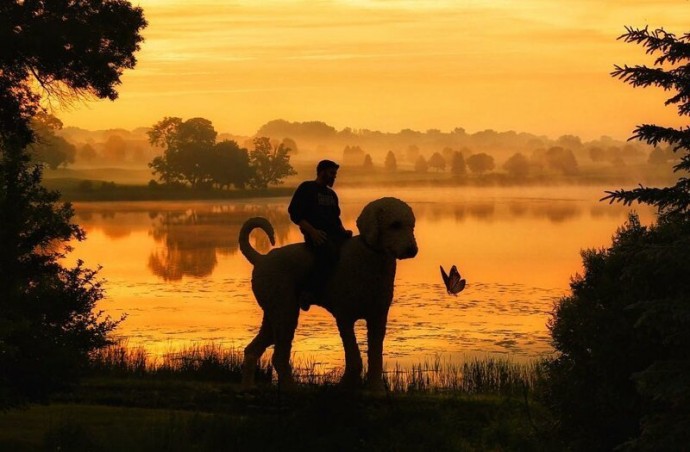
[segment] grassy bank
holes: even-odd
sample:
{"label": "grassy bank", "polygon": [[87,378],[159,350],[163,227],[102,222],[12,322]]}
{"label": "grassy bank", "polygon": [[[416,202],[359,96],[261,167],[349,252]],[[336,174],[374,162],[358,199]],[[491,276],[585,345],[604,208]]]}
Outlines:
{"label": "grassy bank", "polygon": [[37,405],[0,412],[0,450],[380,450],[546,450],[556,443],[548,434],[549,418],[532,396],[539,366],[518,364],[503,360],[487,360],[451,365],[438,362],[424,363],[409,369],[396,368],[386,374],[387,393],[343,392],[335,383],[339,376],[337,372],[324,375],[310,374],[310,367],[297,365],[296,374],[300,382],[296,390],[284,393],[273,380],[270,365],[264,360],[259,371],[259,386],[254,392],[242,392],[239,386],[241,354],[209,345],[185,349],[159,358],[150,358],[143,349],[112,348],[94,356],[88,375],[75,391],[55,396],[49,405]]}

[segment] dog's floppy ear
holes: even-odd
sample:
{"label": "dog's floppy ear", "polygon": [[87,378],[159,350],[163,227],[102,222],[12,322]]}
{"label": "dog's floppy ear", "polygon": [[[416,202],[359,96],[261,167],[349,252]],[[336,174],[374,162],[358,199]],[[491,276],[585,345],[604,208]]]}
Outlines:
{"label": "dog's floppy ear", "polygon": [[368,245],[374,247],[378,244],[379,236],[380,213],[381,208],[373,203],[366,205],[357,219],[356,223],[361,236]]}

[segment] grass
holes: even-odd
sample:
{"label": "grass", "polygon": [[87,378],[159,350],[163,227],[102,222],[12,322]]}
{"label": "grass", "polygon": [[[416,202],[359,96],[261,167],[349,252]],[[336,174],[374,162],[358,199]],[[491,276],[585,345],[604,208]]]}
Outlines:
{"label": "grass", "polygon": [[[390,393],[411,393],[498,394],[520,394],[525,390],[533,390],[540,376],[540,366],[538,362],[519,363],[499,358],[475,359],[467,362],[457,363],[436,358],[432,361],[427,361],[404,368],[397,364],[393,369],[384,371],[384,383]],[[90,362],[89,375],[125,378],[171,379],[203,381],[219,381],[239,383],[241,379],[242,353],[234,348],[225,348],[216,344],[193,345],[177,350],[172,350],[161,356],[152,356],[143,348],[117,344],[104,348],[92,354]],[[335,386],[342,375],[342,369],[323,370],[313,362],[293,362],[293,374],[298,383],[307,387],[324,386]],[[269,358],[263,358],[257,369],[256,380],[261,384],[277,383]]]}
{"label": "grass", "polygon": [[81,385],[72,392],[56,395],[48,405],[34,405],[0,413],[0,450],[327,450],[547,450],[556,442],[546,433],[550,424],[548,414],[532,396],[539,374],[539,363],[522,364],[500,359],[476,360],[464,363],[429,361],[407,369],[397,366],[385,374],[387,391],[383,394],[343,391],[336,385],[340,371],[320,372],[313,363],[295,363],[295,375],[300,384],[293,392],[280,391],[268,360],[262,361],[257,372],[258,389],[244,393],[240,388],[241,353],[212,344],[193,346],[157,357],[149,355],[143,348],[131,348],[120,344],[102,350],[92,356],[90,368]]}

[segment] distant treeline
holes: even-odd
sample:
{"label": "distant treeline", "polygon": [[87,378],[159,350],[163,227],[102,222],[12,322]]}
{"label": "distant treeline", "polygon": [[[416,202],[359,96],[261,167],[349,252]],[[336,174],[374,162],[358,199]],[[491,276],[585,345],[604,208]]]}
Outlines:
{"label": "distant treeline", "polygon": [[[78,167],[118,167],[141,168],[149,165],[162,183],[179,182],[189,186],[214,185],[220,187],[262,186],[279,183],[296,163],[314,162],[322,158],[331,158],[350,168],[360,168],[364,171],[385,172],[447,173],[457,177],[495,173],[504,174],[514,179],[576,175],[584,168],[616,168],[622,172],[628,166],[643,167],[650,165],[666,165],[675,158],[670,148],[653,147],[638,141],[623,142],[606,136],[586,142],[573,135],[564,135],[555,139],[523,132],[486,130],[473,133],[457,128],[447,132],[431,129],[424,132],[406,129],[396,133],[346,128],[340,131],[323,122],[290,122],[283,120],[271,121],[260,127],[254,137],[217,133],[208,119],[194,118],[184,121],[177,117],[179,124],[188,122],[202,124],[212,130],[213,140],[199,141],[216,147],[216,151],[193,149],[170,151],[170,142],[152,139],[151,135],[161,123],[128,131],[123,129],[89,131],[72,127],[63,128],[59,120],[49,115],[36,117],[34,124],[41,139],[34,147],[33,155],[53,168],[71,165]],[[252,176],[247,159],[236,154],[245,150],[248,157],[259,150],[265,159],[282,151],[282,176],[271,178],[269,169],[260,182]],[[202,174],[184,174],[181,167],[208,167]]]}

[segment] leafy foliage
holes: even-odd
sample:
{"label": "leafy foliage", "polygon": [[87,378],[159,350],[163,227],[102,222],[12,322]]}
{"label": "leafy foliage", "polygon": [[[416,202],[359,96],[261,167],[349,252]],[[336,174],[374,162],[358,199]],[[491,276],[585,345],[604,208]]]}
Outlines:
{"label": "leafy foliage", "polygon": [[[680,116],[690,116],[690,33],[679,37],[660,29],[650,31],[647,27],[640,29],[626,27],[626,33],[619,37],[628,43],[641,44],[649,55],[659,54],[654,63],[654,67],[640,66],[616,66],[612,75],[635,87],[657,86],[674,93],[664,104],[669,105],[676,105]],[[640,186],[631,190],[622,189],[608,192],[604,199],[610,202],[621,202],[629,206],[634,202],[649,204],[657,207],[661,214],[687,213],[690,202],[690,182],[687,177],[681,176],[674,186],[661,188]],[[674,171],[687,173],[690,169],[690,127],[672,128],[649,124],[642,124],[635,129],[630,139],[638,139],[655,146],[664,142],[669,144],[680,159],[674,167]]]}
{"label": "leafy foliage", "polygon": [[388,151],[385,158],[384,162],[384,166],[385,170],[390,171],[392,172],[397,170],[397,160],[395,155],[392,151]]}
{"label": "leafy foliage", "polygon": [[451,174],[455,177],[464,177],[467,172],[467,166],[464,157],[462,153],[458,151],[454,151],[452,155],[451,164]]}
{"label": "leafy foliage", "polygon": [[577,173],[578,169],[577,161],[572,151],[558,146],[549,148],[545,153],[543,157],[548,168],[559,172],[565,175],[572,175]]}
{"label": "leafy foliage", "polygon": [[690,345],[690,280],[686,277],[690,269],[690,221],[673,218],[661,219],[658,225],[647,227],[641,225],[637,216],[633,214],[626,225],[618,230],[609,249],[583,251],[584,274],[574,278],[571,284],[572,294],[558,302],[549,326],[558,357],[550,363],[548,399],[557,414],[562,432],[578,449],[610,449],[635,437],[629,446],[653,445],[660,438],[677,446],[663,450],[676,450],[690,439],[682,426],[690,422],[690,383],[687,350]]}
{"label": "leafy foliage", "polygon": [[270,184],[280,184],[285,177],[296,173],[289,162],[291,149],[286,146],[293,140],[287,139],[273,148],[270,139],[261,136],[254,140],[254,150],[250,152],[241,147],[234,141],[226,140],[216,143],[217,134],[210,120],[202,118],[193,118],[185,121],[176,117],[167,117],[154,125],[148,133],[150,143],[164,148],[164,154],[153,159],[149,164],[154,174],[158,174],[160,181],[168,185],[183,184],[194,188],[227,187],[233,186],[243,190],[248,184],[254,188],[265,188]]}
{"label": "leafy foliage", "polygon": [[466,159],[467,166],[472,172],[480,175],[486,172],[490,171],[494,169],[495,165],[493,157],[485,153],[478,153],[470,156]]}
{"label": "leafy foliage", "polygon": [[61,129],[63,125],[59,119],[51,115],[40,112],[31,120],[32,129],[35,133],[35,141],[30,147],[30,152],[34,161],[45,163],[51,170],[74,162],[76,153],[76,147],[60,136],[56,135],[55,130]]}
{"label": "leafy foliage", "polygon": [[212,165],[211,155],[217,134],[211,122],[203,118],[193,118],[186,121],[176,117],[167,117],[156,123],[148,133],[150,144],[165,147],[163,156],[155,158],[149,165],[154,171],[160,175],[160,180],[168,184],[177,183],[188,183],[193,187],[197,188],[209,180],[209,169]]}
{"label": "leafy foliage", "polygon": [[61,100],[89,96],[113,100],[117,98],[116,87],[124,70],[133,68],[136,63],[135,53],[143,39],[140,32],[146,25],[141,8],[133,6],[126,0],[103,0],[96,2],[85,0],[57,1],[33,1],[7,0],[0,3],[0,16],[2,20],[0,28],[0,40],[3,50],[0,54],[0,132],[5,138],[10,130],[18,147],[23,148],[31,141],[32,133],[29,121],[41,108],[39,103],[44,93]]}
{"label": "leafy foliage", "polygon": [[427,163],[430,168],[434,168],[439,171],[443,171],[445,169],[446,163],[445,159],[444,158],[440,153],[436,152],[435,152],[429,159]]}
{"label": "leafy foliage", "polygon": [[[629,205],[635,201],[656,206],[660,214],[656,225],[644,228],[634,214],[615,236],[609,249],[583,251],[584,275],[575,277],[571,283],[572,295],[561,300],[556,307],[549,327],[558,355],[550,364],[546,395],[559,420],[559,427],[572,448],[609,450],[617,446],[635,450],[683,450],[690,441],[690,364],[687,351],[690,346],[690,259],[690,218],[687,214],[690,198],[690,181],[682,176],[674,186],[662,188],[640,187],[633,190],[610,191],[604,199]],[[657,86],[677,92],[665,104],[678,104],[680,116],[690,114],[690,65],[680,63],[690,59],[690,34],[677,38],[666,31],[627,28],[627,33],[621,36],[625,41],[643,44],[649,54],[662,53],[655,61],[656,68],[617,66],[612,74],[635,86]],[[655,146],[662,142],[670,144],[674,152],[682,155],[674,171],[688,171],[690,167],[690,128],[673,129],[650,125],[636,127],[633,139],[640,139]]]}
{"label": "leafy foliage", "polygon": [[64,268],[62,260],[71,249],[70,241],[84,239],[84,232],[70,221],[74,213],[70,205],[59,203],[59,193],[46,190],[41,184],[42,168],[31,162],[28,146],[41,136],[41,127],[55,122],[41,114],[40,99],[65,101],[86,96],[115,99],[123,70],[135,66],[134,54],[142,40],[139,31],[146,26],[141,9],[124,0],[30,1],[9,0],[0,3],[0,40],[2,47],[0,54],[0,241],[2,248],[0,255],[0,405],[27,398],[42,398],[52,391],[73,383],[87,360],[88,353],[108,343],[107,335],[118,323],[92,310],[103,295],[96,271],[86,269],[80,261],[72,268]]}
{"label": "leafy foliage", "polygon": [[254,148],[249,155],[250,165],[253,169],[253,173],[248,183],[254,188],[263,189],[267,188],[269,184],[280,184],[286,176],[297,174],[290,164],[289,149],[282,143],[274,147],[271,143],[270,139],[266,137],[258,137],[253,140]]}
{"label": "leafy foliage", "polygon": [[58,204],[59,194],[41,187],[41,168],[30,163],[27,155],[4,152],[0,161],[0,241],[3,245],[3,251],[0,255],[0,392],[4,390],[18,397],[39,398],[74,381],[87,358],[89,352],[108,343],[107,336],[118,323],[93,311],[102,294],[101,285],[97,278],[97,272],[83,267],[81,261],[73,268],[64,268],[60,262],[71,249],[70,241],[84,239],[84,232],[70,221],[73,211],[69,204]]}
{"label": "leafy foliage", "polygon": [[511,176],[515,178],[523,178],[527,177],[530,171],[530,166],[529,159],[521,153],[515,153],[504,163],[503,167],[507,172]]}

